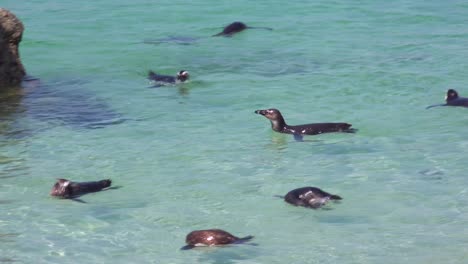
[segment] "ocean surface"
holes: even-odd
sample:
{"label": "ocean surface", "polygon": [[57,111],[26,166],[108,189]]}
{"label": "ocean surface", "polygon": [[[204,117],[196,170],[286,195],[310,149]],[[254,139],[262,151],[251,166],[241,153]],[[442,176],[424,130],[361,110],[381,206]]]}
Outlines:
{"label": "ocean surface", "polygon": [[[20,47],[21,57],[29,75],[38,79],[30,82],[19,92],[10,91],[0,95],[0,263],[373,263],[387,264],[468,263],[468,109],[453,107],[424,108],[442,102],[449,87],[468,97],[468,3],[464,1],[415,0],[409,1],[247,1],[186,1],[112,0],[92,1],[2,0],[0,6],[9,9],[22,20],[26,28]],[[295,141],[292,136],[273,132],[268,120],[253,111],[268,108],[279,108],[290,125],[318,122],[349,122],[359,131],[355,134],[335,133],[306,137],[304,142]],[[181,251],[186,236],[191,230],[220,228],[239,236],[253,235],[256,243]],[[109,178],[117,188],[80,197],[86,203],[52,198],[48,193],[57,178],[90,181]],[[318,210],[290,206],[276,196],[302,186],[315,186],[343,197],[342,201]],[[189,83],[153,88],[146,76],[150,69],[169,76],[186,69],[192,75]],[[211,37],[232,21],[242,21],[253,27],[270,27],[275,30],[250,29],[230,37]]]}

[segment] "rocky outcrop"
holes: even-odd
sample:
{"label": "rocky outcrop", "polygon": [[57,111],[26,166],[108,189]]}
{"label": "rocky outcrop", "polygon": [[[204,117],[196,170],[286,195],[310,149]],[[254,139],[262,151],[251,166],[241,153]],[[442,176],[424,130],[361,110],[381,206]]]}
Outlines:
{"label": "rocky outcrop", "polygon": [[21,21],[12,13],[6,9],[0,8],[0,90],[5,88],[19,86],[25,74],[25,70],[20,60],[18,47],[21,40],[24,27]]}

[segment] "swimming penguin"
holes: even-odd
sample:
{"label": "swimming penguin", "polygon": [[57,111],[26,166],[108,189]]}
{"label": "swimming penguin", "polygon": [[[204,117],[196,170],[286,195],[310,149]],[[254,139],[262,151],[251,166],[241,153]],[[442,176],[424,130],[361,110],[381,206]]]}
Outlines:
{"label": "swimming penguin", "polygon": [[427,109],[438,106],[455,106],[468,107],[468,98],[464,97],[460,97],[457,92],[457,91],[453,89],[449,89],[446,94],[445,98],[446,104],[440,104],[428,106],[426,109]]}
{"label": "swimming penguin", "polygon": [[[182,45],[189,45],[195,43],[200,39],[208,37],[199,37],[177,36],[170,36],[165,38],[153,39],[145,39],[142,43],[149,44],[155,44],[172,43]],[[241,22],[233,22],[225,27],[222,31],[216,34],[211,36],[212,37],[219,36],[230,37],[237,33],[245,30],[246,29],[258,29],[273,30],[272,28],[266,27],[251,27]]]}
{"label": "swimming penguin", "polygon": [[316,209],[321,207],[326,204],[330,200],[342,200],[341,196],[331,194],[324,191],[316,187],[304,187],[295,189],[287,193],[284,199],[287,203],[297,206],[301,206]]}
{"label": "swimming penguin", "polygon": [[346,123],[319,123],[299,125],[293,126],[287,125],[284,119],[279,110],[275,109],[267,109],[265,110],[256,110],[255,113],[262,115],[269,119],[273,130],[282,133],[293,134],[296,140],[302,140],[302,135],[315,135],[325,133],[335,132],[339,132],[354,133],[356,130],[350,127],[353,125]]}
{"label": "swimming penguin", "polygon": [[189,79],[189,75],[188,71],[182,70],[178,72],[176,76],[160,75],[152,71],[149,71],[148,75],[148,79],[158,84],[172,84],[184,82],[188,80]]}
{"label": "swimming penguin", "polygon": [[58,179],[54,185],[50,193],[51,196],[55,196],[61,198],[72,199],[85,194],[100,191],[111,186],[111,180],[109,179],[99,181],[83,182],[73,182],[69,180],[65,179]]}
{"label": "swimming penguin", "polygon": [[245,24],[241,22],[234,22],[224,27],[225,28],[221,32],[214,35],[212,36],[231,36],[236,33],[240,32],[246,29],[260,29],[273,30],[272,28],[264,27],[249,27]]}
{"label": "swimming penguin", "polygon": [[181,250],[191,249],[195,247],[206,246],[213,246],[242,243],[251,240],[254,236],[248,236],[241,238],[235,236],[226,231],[219,229],[209,229],[207,230],[196,230],[189,233],[186,237],[186,246],[182,247]]}

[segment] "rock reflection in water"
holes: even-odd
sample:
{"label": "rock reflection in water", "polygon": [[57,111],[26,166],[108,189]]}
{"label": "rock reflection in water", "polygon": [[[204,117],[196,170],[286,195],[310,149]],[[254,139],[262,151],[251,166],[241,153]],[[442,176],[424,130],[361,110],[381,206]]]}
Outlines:
{"label": "rock reflection in water", "polygon": [[[125,121],[121,114],[113,110],[102,100],[97,99],[91,94],[83,90],[83,82],[78,80],[71,80],[49,83],[45,83],[37,79],[30,78],[23,82],[23,87],[5,91],[0,94],[0,134],[8,136],[22,135],[23,136],[32,132],[63,125],[72,127],[74,129],[91,129],[102,128],[107,126],[121,123]],[[33,128],[23,120],[31,119],[35,121],[40,121],[40,128],[35,127]]]}

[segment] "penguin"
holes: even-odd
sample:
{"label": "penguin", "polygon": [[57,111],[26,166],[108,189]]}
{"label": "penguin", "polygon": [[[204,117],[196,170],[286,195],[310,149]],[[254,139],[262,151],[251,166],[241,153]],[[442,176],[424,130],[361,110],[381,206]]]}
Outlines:
{"label": "penguin", "polygon": [[110,187],[112,182],[110,179],[100,180],[102,181],[80,182],[75,182],[65,179],[58,179],[51,190],[50,195],[53,196],[66,199],[73,199],[80,196],[88,193],[97,192]]}
{"label": "penguin", "polygon": [[161,75],[156,73],[152,71],[149,71],[148,75],[148,79],[156,83],[157,84],[173,84],[186,82],[189,78],[190,77],[188,71],[184,70],[182,70],[178,72],[176,76]]}
{"label": "penguin", "polygon": [[334,200],[342,200],[341,196],[331,194],[324,191],[319,188],[315,187],[304,187],[296,189],[289,192],[284,196],[284,200],[288,203],[297,206],[301,206],[310,208],[317,209],[323,206],[329,202],[327,201]]}
{"label": "penguin", "polygon": [[272,28],[264,27],[250,27],[245,24],[242,22],[236,21],[224,27],[223,31],[220,32],[212,36],[222,36],[229,37],[235,34],[243,31],[246,29],[260,29],[273,30]]}
{"label": "penguin", "polygon": [[298,125],[293,126],[287,125],[280,111],[276,109],[272,108],[273,109],[260,110],[256,110],[255,113],[262,115],[269,119],[271,123],[272,129],[277,132],[282,133],[293,134],[296,140],[302,141],[302,135],[316,135],[324,133],[337,132],[355,133],[356,129],[350,127],[353,125],[346,123],[317,123]]}
{"label": "penguin", "polygon": [[186,237],[186,246],[182,247],[181,250],[186,250],[191,249],[195,247],[208,246],[215,246],[231,244],[236,244],[246,242],[252,239],[254,236],[248,236],[241,238],[237,237],[226,231],[219,229],[210,229],[206,230],[196,230],[189,233]]}
{"label": "penguin", "polygon": [[446,94],[445,98],[446,104],[440,104],[432,105],[425,108],[427,109],[438,106],[453,106],[468,107],[468,98],[464,97],[460,97],[457,91],[453,89],[449,89]]}

